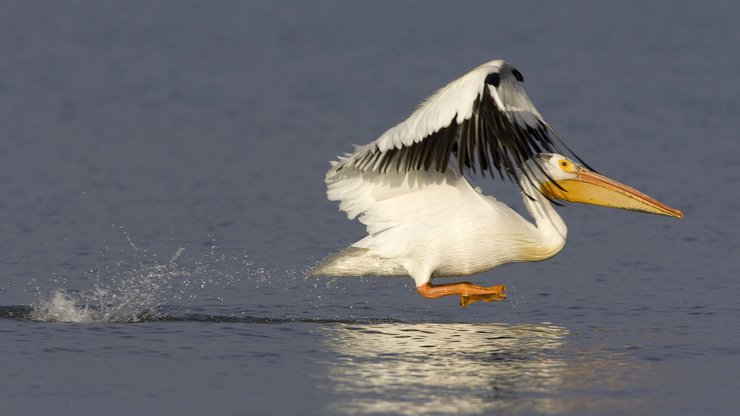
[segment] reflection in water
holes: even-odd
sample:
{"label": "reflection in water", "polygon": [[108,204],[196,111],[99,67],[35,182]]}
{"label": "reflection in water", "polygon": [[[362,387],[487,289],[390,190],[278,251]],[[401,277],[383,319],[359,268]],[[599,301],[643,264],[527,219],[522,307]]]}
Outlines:
{"label": "reflection in water", "polygon": [[[461,324],[391,324],[365,325],[325,325],[319,330],[326,335],[324,347],[340,356],[327,366],[329,384],[324,386],[332,391],[337,400],[330,405],[332,412],[359,414],[386,413],[411,415],[424,414],[476,414],[497,411],[507,413],[566,413],[578,410],[588,412],[633,406],[622,397],[618,402],[608,399],[613,392],[620,390],[619,382],[602,390],[589,384],[588,379],[601,378],[603,369],[612,374],[611,380],[618,380],[628,367],[617,356],[589,353],[586,360],[583,355],[568,356],[563,350],[568,330],[550,325]],[[573,393],[584,388],[591,389],[586,396]]]}

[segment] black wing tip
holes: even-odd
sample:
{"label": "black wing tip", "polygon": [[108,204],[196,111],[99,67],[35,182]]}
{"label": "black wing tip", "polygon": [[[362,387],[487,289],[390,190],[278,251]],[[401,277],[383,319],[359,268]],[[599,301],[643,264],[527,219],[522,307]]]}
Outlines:
{"label": "black wing tip", "polygon": [[[475,101],[471,115],[462,122],[457,123],[457,113],[447,125],[408,146],[381,151],[377,146],[366,151],[349,163],[341,162],[336,171],[340,170],[346,165],[362,171],[375,171],[379,173],[394,171],[398,173],[431,169],[441,172],[445,172],[451,157],[455,156],[460,173],[463,174],[466,168],[476,174],[478,167],[484,177],[487,170],[494,179],[497,171],[501,179],[520,182],[522,172],[527,177],[527,172],[522,169],[525,162],[543,152],[563,153],[560,149],[559,143],[583,165],[589,169],[594,170],[567,146],[553,128],[536,114],[537,125],[523,125],[504,109],[499,108],[491,89],[484,88]],[[487,74],[484,84],[499,88],[502,80],[500,70]],[[511,74],[519,83],[524,81],[523,75],[516,68],[510,67]]]}
{"label": "black wing tip", "polygon": [[517,70],[518,69],[512,67],[512,73],[516,80],[523,83],[524,82],[524,78],[521,72]]}
{"label": "black wing tip", "polygon": [[494,87],[498,87],[500,84],[500,76],[499,72],[494,72],[489,74],[488,74],[485,80],[485,83]]}

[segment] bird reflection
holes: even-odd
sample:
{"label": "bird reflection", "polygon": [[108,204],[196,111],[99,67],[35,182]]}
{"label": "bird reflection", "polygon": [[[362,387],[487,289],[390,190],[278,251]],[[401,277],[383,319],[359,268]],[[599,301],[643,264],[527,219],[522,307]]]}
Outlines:
{"label": "bird reflection", "polygon": [[567,332],[563,327],[545,325],[457,324],[381,324],[362,326],[355,325],[327,326],[321,330],[327,333],[327,346],[341,354],[341,361],[328,369],[336,391],[351,393],[351,402],[338,405],[348,412],[374,413],[389,412],[402,414],[455,413],[478,413],[491,408],[496,398],[514,398],[548,391],[558,384],[564,363],[549,353],[560,348]]}
{"label": "bird reflection", "polygon": [[[340,356],[327,365],[327,388],[333,391],[335,400],[329,405],[331,412],[354,414],[388,413],[410,415],[435,414],[475,414],[496,412],[549,414],[567,412],[575,407],[594,409],[594,403],[584,403],[582,397],[562,397],[560,392],[594,366],[592,362],[566,359],[562,351],[568,331],[564,328],[552,325],[460,324],[406,324],[391,323],[366,325],[326,325],[319,329],[324,335],[324,347]],[[601,366],[611,367],[610,363],[600,362]]]}

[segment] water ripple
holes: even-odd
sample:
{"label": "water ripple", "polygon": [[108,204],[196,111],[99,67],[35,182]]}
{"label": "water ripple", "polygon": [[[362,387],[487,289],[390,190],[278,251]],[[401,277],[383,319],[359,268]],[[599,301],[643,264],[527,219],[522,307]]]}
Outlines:
{"label": "water ripple", "polygon": [[175,313],[170,313],[168,307],[162,307],[155,310],[141,312],[128,316],[124,319],[110,319],[92,306],[76,305],[67,299],[49,303],[43,306],[15,305],[0,306],[0,319],[12,319],[26,321],[79,323],[132,323],[155,322],[185,322],[218,323],[271,324],[302,323],[325,324],[381,324],[398,323],[402,321],[390,318],[359,318],[353,319],[306,317],[278,317],[256,316],[244,314]]}

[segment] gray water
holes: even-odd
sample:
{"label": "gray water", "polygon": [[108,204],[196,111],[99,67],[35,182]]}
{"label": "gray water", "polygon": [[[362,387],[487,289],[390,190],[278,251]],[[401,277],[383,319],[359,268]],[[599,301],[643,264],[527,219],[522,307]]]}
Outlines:
{"label": "gray water", "polygon": [[[740,307],[739,258],[740,161],[737,128],[740,109],[740,7],[732,2],[371,2],[6,2],[0,6],[0,414],[109,415],[545,414],[568,415],[613,414],[735,414],[740,403]],[[358,240],[365,231],[325,199],[323,177],[330,159],[372,139],[408,115],[426,95],[477,65],[494,58],[508,59],[524,74],[526,89],[542,114],[592,167],[684,211],[684,221],[578,204],[558,209],[570,227],[568,244],[558,256],[543,263],[508,265],[470,279],[481,284],[507,284],[510,296],[503,302],[460,309],[453,298],[428,301],[416,295],[411,278],[313,279],[305,272],[325,255]],[[516,185],[475,177],[475,183],[521,210]]]}

